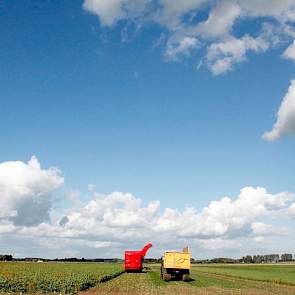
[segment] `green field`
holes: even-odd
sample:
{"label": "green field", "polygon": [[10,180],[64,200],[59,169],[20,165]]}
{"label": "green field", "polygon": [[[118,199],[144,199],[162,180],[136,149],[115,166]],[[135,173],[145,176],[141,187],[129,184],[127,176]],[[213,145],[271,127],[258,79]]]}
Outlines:
{"label": "green field", "polygon": [[259,281],[272,282],[286,284],[295,286],[295,265],[228,265],[218,265],[214,266],[210,265],[211,266],[202,266],[194,268],[194,273],[203,273],[221,275],[229,276],[238,277],[242,279],[247,279]]}
{"label": "green field", "polygon": [[9,262],[5,263],[0,263],[0,292],[44,293],[51,293],[55,292],[68,293],[75,293],[78,291],[85,290],[95,286],[102,281],[113,276],[115,276],[123,271],[123,266],[119,264],[69,263],[38,263],[16,262]]}
{"label": "green field", "polygon": [[262,295],[272,294],[283,295],[295,295],[295,265],[201,265],[193,266],[191,272],[191,281],[187,283],[180,281],[163,282],[160,276],[160,265],[149,265],[147,271],[143,273],[122,273],[123,267],[119,264],[71,263],[0,263],[0,293],[69,293],[71,294],[80,292],[83,295],[106,294],[209,294],[253,295],[255,294]]}

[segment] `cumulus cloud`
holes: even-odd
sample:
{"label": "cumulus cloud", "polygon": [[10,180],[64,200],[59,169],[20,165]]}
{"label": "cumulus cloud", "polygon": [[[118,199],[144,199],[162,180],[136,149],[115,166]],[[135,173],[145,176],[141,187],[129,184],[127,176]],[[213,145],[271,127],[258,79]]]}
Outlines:
{"label": "cumulus cloud", "polygon": [[49,221],[49,211],[51,207],[51,202],[50,195],[54,190],[58,188],[63,184],[64,180],[59,170],[55,168],[50,168],[47,170],[42,169],[37,158],[33,156],[30,161],[26,163],[19,161],[15,161],[5,162],[0,164],[0,194],[1,198],[0,219],[6,220],[9,219],[16,225],[34,226],[44,221]]}
{"label": "cumulus cloud", "polygon": [[164,240],[167,244],[182,241],[200,240],[202,245],[206,244],[206,240],[219,242],[218,250],[225,240],[224,247],[229,247],[231,243],[229,238],[234,232],[247,235],[246,228],[251,227],[254,235],[262,236],[268,233],[268,226],[258,220],[265,218],[277,216],[282,211],[287,211],[290,200],[294,199],[294,195],[288,193],[270,194],[263,188],[246,187],[242,189],[236,199],[225,197],[217,201],[213,201],[199,212],[195,208],[189,207],[181,211],[176,209],[168,208],[161,209],[159,201],[150,202],[146,206],[142,206],[142,201],[129,193],[114,192],[108,195],[94,194],[92,200],[78,208],[69,210],[68,214],[62,218],[58,224],[42,224],[34,228],[22,228],[19,233],[27,235],[44,235],[55,237],[117,242],[124,243],[131,240],[142,242],[149,240],[159,242]]}
{"label": "cumulus cloud", "polygon": [[[184,1],[172,0],[143,0],[139,1],[131,0],[85,0],[83,5],[84,9],[98,16],[103,26],[113,26],[120,21],[124,21],[128,24],[147,24],[154,23],[164,28],[166,37],[164,55],[168,59],[172,61],[179,61],[181,57],[191,56],[192,52],[196,53],[199,49],[206,52],[203,64],[209,67],[214,75],[224,74],[232,70],[234,65],[246,60],[246,54],[250,51],[257,53],[265,52],[273,47],[294,40],[295,5],[293,0],[251,0],[247,1],[237,0],[224,0],[220,1],[206,0],[188,0]],[[257,32],[246,32],[242,35],[235,32],[234,27],[237,23],[255,19],[260,20],[260,27]],[[286,49],[283,56],[289,59],[294,59],[294,44]],[[198,16],[208,12],[208,18],[204,20]],[[266,35],[265,29],[267,24],[268,30]]]}
{"label": "cumulus cloud", "polygon": [[28,163],[17,161],[6,162],[0,164],[0,194],[2,203],[0,221],[0,234],[2,241],[6,241],[10,245],[15,243],[14,251],[19,252],[18,241],[31,241],[37,251],[48,251],[54,255],[83,255],[84,251],[93,256],[97,256],[96,251],[100,250],[106,255],[117,255],[130,246],[139,248],[147,241],[153,241],[157,246],[159,252],[173,244],[180,248],[185,244],[190,244],[193,248],[209,251],[219,251],[238,247],[242,249],[244,243],[241,239],[256,240],[272,235],[280,235],[264,221],[270,218],[279,221],[287,216],[291,217],[295,216],[294,203],[295,195],[286,192],[271,194],[265,188],[244,187],[236,198],[224,197],[210,203],[200,211],[193,207],[181,209],[161,207],[158,200],[153,201],[145,204],[140,198],[136,197],[130,193],[116,192],[105,194],[98,193],[92,184],[86,199],[77,191],[71,191],[64,194],[65,202],[68,201],[68,206],[64,207],[53,206],[53,200],[51,196],[55,190],[62,186],[64,181],[60,171],[56,168],[42,169],[38,160],[33,156]]}
{"label": "cumulus cloud", "polygon": [[277,115],[277,119],[271,131],[267,132],[263,134],[263,139],[270,141],[273,141],[278,139],[287,134],[295,134],[295,80],[292,80],[289,88],[287,93],[284,98],[279,108]]}

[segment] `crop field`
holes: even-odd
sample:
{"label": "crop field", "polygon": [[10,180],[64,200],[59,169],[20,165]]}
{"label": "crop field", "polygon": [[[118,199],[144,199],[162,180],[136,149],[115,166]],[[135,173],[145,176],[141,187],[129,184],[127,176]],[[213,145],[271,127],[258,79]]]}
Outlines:
{"label": "crop field", "polygon": [[164,282],[160,277],[160,265],[148,265],[147,270],[142,273],[123,273],[123,268],[121,264],[45,263],[0,263],[0,293],[64,293],[84,295],[107,294],[202,294],[210,295],[212,294],[225,295],[266,295],[270,294],[283,295],[295,295],[295,265],[201,265],[193,266],[191,272],[191,282],[176,281]]}
{"label": "crop field", "polygon": [[20,262],[6,263],[2,262],[0,265],[0,292],[5,293],[15,292],[20,293],[51,293],[55,292],[72,294],[95,286],[102,281],[112,278],[119,274],[123,271],[123,266],[119,264],[69,263],[34,263]]}

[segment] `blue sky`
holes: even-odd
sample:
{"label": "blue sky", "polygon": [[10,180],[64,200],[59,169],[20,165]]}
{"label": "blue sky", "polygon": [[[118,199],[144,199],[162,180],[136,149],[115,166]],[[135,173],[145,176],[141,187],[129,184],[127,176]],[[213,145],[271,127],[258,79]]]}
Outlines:
{"label": "blue sky", "polygon": [[[243,187],[263,187],[274,196],[281,192],[295,192],[294,173],[294,117],[287,117],[290,122],[282,127],[280,138],[266,140],[261,137],[277,120],[276,115],[294,77],[294,62],[291,55],[283,57],[288,47],[292,52],[294,1],[282,1],[281,14],[274,14],[271,5],[276,6],[275,1],[256,10],[254,0],[251,7],[245,7],[236,0],[229,7],[221,1],[196,1],[195,6],[182,8],[163,0],[162,6],[150,8],[150,0],[139,1],[144,7],[135,7],[134,2],[126,0],[110,1],[108,5],[104,0],[84,1],[48,1],[36,2],[2,1],[0,8],[1,57],[0,62],[0,130],[1,136],[0,163],[26,164],[34,154],[45,170],[52,166],[59,168],[62,179],[40,194],[50,198],[50,220],[41,220],[32,226],[25,222],[23,227],[12,223],[13,230],[2,234],[1,251],[9,251],[6,240],[33,235],[40,226],[53,226],[57,219],[80,211],[100,193],[106,198],[113,192],[128,192],[141,199],[143,208],[156,199],[160,202],[159,213],[170,207],[182,213],[188,205],[200,212],[212,201],[216,201],[225,196],[236,199]],[[221,246],[204,255],[224,254],[234,241],[229,232],[220,234],[191,235],[196,251],[205,243],[218,240]],[[214,22],[200,33],[198,25],[211,17],[218,21],[218,9],[230,14],[233,9],[236,19],[230,19],[224,30],[215,35]],[[245,228],[256,222],[282,224],[287,229],[294,225],[293,217],[283,219],[267,215],[245,223]],[[87,249],[78,244],[75,249],[56,250],[64,254],[96,256],[93,249],[106,249],[90,245]],[[216,54],[216,47],[238,40],[245,43],[246,52],[238,53],[227,48],[226,54],[221,48]],[[117,254],[125,247],[138,246],[109,238],[91,237],[98,243],[115,243]],[[19,197],[9,193],[3,200],[16,198],[13,209],[18,212],[21,197],[35,203],[38,193],[24,194]],[[79,196],[80,208],[73,208],[66,197],[74,192]],[[290,231],[276,250],[290,250]],[[59,239],[63,230],[54,228],[49,235],[41,238],[49,243],[50,236]],[[34,238],[41,255],[55,255],[54,250],[42,250],[39,238]],[[223,60],[223,54],[232,61],[224,67],[216,69],[218,60]],[[32,255],[28,249],[12,249],[16,255]],[[165,9],[174,11],[168,22],[164,16]],[[8,183],[2,178],[2,194],[7,193]],[[278,239],[274,230],[264,235],[270,239]],[[292,200],[277,210],[291,210]],[[11,218],[3,215],[1,220],[7,227]],[[254,237],[245,233],[242,239],[262,238],[263,234]],[[271,33],[266,34],[262,28],[267,24]],[[160,252],[165,247],[156,237]],[[95,191],[86,189],[89,184],[96,185]],[[152,236],[150,232],[141,237],[143,241]],[[242,245],[236,255],[246,252]],[[124,231],[134,228],[127,222]],[[253,245],[253,251],[258,251],[260,247]],[[195,19],[189,23],[191,13]],[[247,35],[254,39],[242,39]],[[290,100],[295,98],[291,90]],[[287,109],[292,111],[292,102]],[[114,11],[112,5],[120,7]]]}

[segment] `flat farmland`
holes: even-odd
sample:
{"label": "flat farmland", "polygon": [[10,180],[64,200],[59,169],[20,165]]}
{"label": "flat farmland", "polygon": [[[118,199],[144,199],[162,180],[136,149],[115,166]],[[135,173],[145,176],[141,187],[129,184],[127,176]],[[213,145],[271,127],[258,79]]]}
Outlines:
{"label": "flat farmland", "polygon": [[149,265],[148,270],[144,273],[140,274],[136,273],[125,273],[118,277],[86,292],[87,295],[102,294],[205,294],[209,295],[213,294],[224,295],[266,295],[270,294],[285,295],[295,295],[295,265],[215,265],[193,266],[191,272],[191,281],[187,283],[180,281],[163,282],[160,276],[160,265]]}
{"label": "flat farmland", "polygon": [[295,264],[285,265],[282,264],[278,265],[259,265],[211,265],[195,267],[193,271],[196,275],[197,273],[210,275],[212,274],[229,277],[245,279],[257,281],[262,281],[295,286]]}
{"label": "flat farmland", "polygon": [[10,293],[29,293],[34,294],[51,293],[61,293],[85,295],[107,294],[189,294],[252,295],[256,294],[261,295],[274,294],[281,295],[295,295],[295,265],[193,265],[191,272],[191,281],[186,283],[181,281],[164,282],[160,277],[160,265],[147,265],[147,270],[143,273],[123,273],[123,266],[119,264],[71,263],[0,263],[0,293],[6,294]]}
{"label": "flat farmland", "polygon": [[73,294],[79,291],[88,289],[95,286],[103,281],[115,277],[123,271],[123,266],[119,264],[106,263],[102,264],[96,263],[40,263],[18,262],[2,262],[0,265],[0,292],[5,293],[64,293]]}

